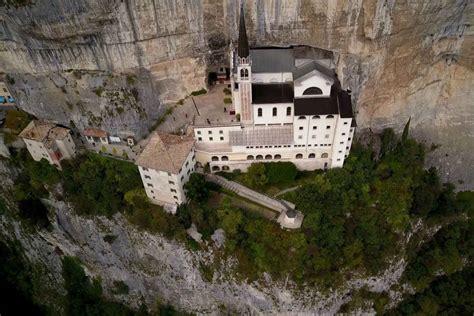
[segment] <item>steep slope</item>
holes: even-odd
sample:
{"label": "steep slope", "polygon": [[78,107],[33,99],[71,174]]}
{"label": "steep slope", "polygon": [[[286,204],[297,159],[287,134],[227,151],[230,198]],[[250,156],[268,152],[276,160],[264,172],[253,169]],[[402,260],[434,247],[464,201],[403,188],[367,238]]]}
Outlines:
{"label": "steep slope", "polygon": [[[129,130],[143,135],[160,114],[160,104],[177,101],[186,94],[205,85],[207,71],[226,61],[225,46],[231,39],[235,39],[240,1],[229,0],[175,1],[155,0],[133,1],[83,1],[39,0],[32,6],[0,9],[0,68],[15,79],[11,87],[23,108],[37,115],[67,123],[72,120],[78,127],[101,125],[110,130]],[[253,45],[310,45],[335,52],[338,71],[345,85],[353,90],[359,127],[378,131],[385,127],[400,129],[410,116],[414,133],[418,138],[441,146],[431,154],[430,162],[442,167],[442,176],[452,181],[460,180],[459,187],[474,187],[474,175],[465,171],[465,167],[474,164],[473,144],[474,93],[470,87],[474,79],[473,2],[468,0],[429,0],[404,2],[392,0],[311,1],[291,0],[254,0],[244,2],[250,40]]]}

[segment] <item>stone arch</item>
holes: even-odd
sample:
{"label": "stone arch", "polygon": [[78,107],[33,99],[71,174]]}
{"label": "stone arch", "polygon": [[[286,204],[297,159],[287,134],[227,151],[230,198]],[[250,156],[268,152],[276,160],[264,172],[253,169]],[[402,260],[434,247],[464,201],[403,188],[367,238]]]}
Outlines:
{"label": "stone arch", "polygon": [[266,161],[267,160],[268,160],[272,159],[272,155],[268,154],[265,156]]}

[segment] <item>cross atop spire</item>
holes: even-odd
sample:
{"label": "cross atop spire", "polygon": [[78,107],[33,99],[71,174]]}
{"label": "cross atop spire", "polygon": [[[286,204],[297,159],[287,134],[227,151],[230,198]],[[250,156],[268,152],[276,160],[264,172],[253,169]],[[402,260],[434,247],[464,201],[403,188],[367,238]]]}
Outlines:
{"label": "cross atop spire", "polygon": [[245,22],[243,5],[241,5],[240,16],[239,28],[238,49],[238,56],[241,58],[247,58],[249,55],[249,46],[247,37],[246,30]]}

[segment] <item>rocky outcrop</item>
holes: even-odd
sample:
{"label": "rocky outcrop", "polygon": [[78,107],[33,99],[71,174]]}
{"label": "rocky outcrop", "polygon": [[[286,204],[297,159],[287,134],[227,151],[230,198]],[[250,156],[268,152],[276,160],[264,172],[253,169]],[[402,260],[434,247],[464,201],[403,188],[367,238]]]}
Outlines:
{"label": "rocky outcrop", "polygon": [[[188,93],[205,85],[207,72],[226,60],[225,48],[227,43],[236,37],[240,0],[185,0],[103,1],[37,0],[34,5],[18,8],[0,9],[0,69],[13,75],[17,83],[27,78],[25,85],[14,83],[10,88],[20,101],[21,106],[35,114],[67,123],[72,119],[81,128],[87,123],[84,113],[90,112],[103,120],[95,124],[111,130],[130,130],[143,136],[159,114],[161,104],[178,100]],[[472,56],[474,52],[473,36],[474,2],[467,0],[425,0],[413,2],[389,0],[335,0],[331,1],[271,0],[245,0],[248,33],[252,45],[310,45],[335,52],[337,68],[345,86],[352,89],[360,128],[378,131],[386,127],[393,127],[399,131],[410,116],[414,135],[430,144],[440,145],[430,156],[429,162],[442,168],[442,175],[451,181],[458,181],[461,188],[474,188],[474,174],[465,172],[466,167],[474,164],[473,140],[474,92],[470,87],[474,78]],[[140,91],[137,103],[142,112],[133,106],[133,101],[125,102],[123,115],[112,119],[104,108],[114,108],[114,102],[90,92],[101,82],[101,78],[111,74],[123,80],[104,87],[113,91],[127,89],[125,77],[130,74],[137,75],[136,89]],[[77,84],[77,95],[66,93],[48,82],[58,76],[68,77],[68,86]],[[64,74],[69,68],[87,71],[90,75],[87,85]],[[84,110],[69,109],[66,101],[73,104],[82,101]]]}

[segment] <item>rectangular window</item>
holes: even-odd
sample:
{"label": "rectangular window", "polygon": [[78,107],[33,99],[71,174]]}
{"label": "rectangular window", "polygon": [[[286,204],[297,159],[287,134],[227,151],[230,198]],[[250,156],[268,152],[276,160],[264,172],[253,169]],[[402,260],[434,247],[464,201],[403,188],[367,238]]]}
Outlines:
{"label": "rectangular window", "polygon": [[224,139],[224,137],[220,137],[220,140],[223,141]]}
{"label": "rectangular window", "polygon": [[150,179],[152,178],[148,175],[145,175],[145,179]]}
{"label": "rectangular window", "polygon": [[145,171],[149,171],[149,169],[144,167],[142,167],[142,170]]}
{"label": "rectangular window", "polygon": [[337,161],[340,161],[342,159],[337,159]]}
{"label": "rectangular window", "polygon": [[182,182],[184,180],[184,176],[182,176],[181,179]]}
{"label": "rectangular window", "polygon": [[303,130],[303,127],[301,126],[300,125],[299,130]]}
{"label": "rectangular window", "polygon": [[344,144],[344,142],[340,142],[340,144]]}
{"label": "rectangular window", "polygon": [[167,182],[171,185],[172,185],[176,184],[172,181],[169,181]]}
{"label": "rectangular window", "polygon": [[197,134],[200,135],[201,135],[201,131],[197,131]]}
{"label": "rectangular window", "polygon": [[331,136],[328,134],[326,134],[325,137],[327,139]]}
{"label": "rectangular window", "polygon": [[153,184],[149,183],[147,183],[148,188],[149,187],[153,187]]}
{"label": "rectangular window", "polygon": [[302,139],[303,137],[304,136],[300,135],[299,134],[298,139]]}
{"label": "rectangular window", "polygon": [[202,141],[202,137],[198,137],[198,141]]}
{"label": "rectangular window", "polygon": [[312,129],[315,130],[317,129],[317,126],[313,126]]}
{"label": "rectangular window", "polygon": [[342,123],[345,125],[346,125],[349,123],[347,122]]}
{"label": "rectangular window", "polygon": [[185,167],[188,167],[189,163],[189,161],[187,161],[185,165]]}
{"label": "rectangular window", "polygon": [[326,126],[326,129],[330,129],[332,127],[330,126]]}
{"label": "rectangular window", "polygon": [[312,139],[315,139],[316,137],[316,135],[312,135]]}
{"label": "rectangular window", "polygon": [[341,149],[340,151],[339,149],[338,153],[342,153]]}
{"label": "rectangular window", "polygon": [[152,190],[149,191],[153,194],[154,194],[154,191]]}
{"label": "rectangular window", "polygon": [[347,133],[342,133],[342,136],[345,136],[346,134]]}
{"label": "rectangular window", "polygon": [[348,140],[350,141],[351,139],[349,136]]}
{"label": "rectangular window", "polygon": [[178,192],[174,189],[170,189],[171,192],[175,193]]}
{"label": "rectangular window", "polygon": [[212,134],[212,131],[210,130],[209,129],[208,134]]}
{"label": "rectangular window", "polygon": [[223,130],[221,130],[220,129],[219,134],[223,134]]}
{"label": "rectangular window", "polygon": [[209,137],[209,141],[213,141],[213,137]]}

